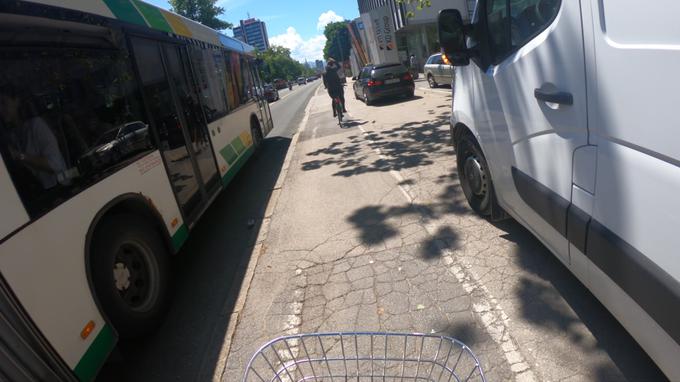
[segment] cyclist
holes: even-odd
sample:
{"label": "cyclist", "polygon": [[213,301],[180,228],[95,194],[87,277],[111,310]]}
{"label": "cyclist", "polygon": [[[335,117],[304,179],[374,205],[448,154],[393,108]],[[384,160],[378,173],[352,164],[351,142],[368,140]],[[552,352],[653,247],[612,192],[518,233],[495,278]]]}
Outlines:
{"label": "cyclist", "polygon": [[339,97],[342,103],[343,112],[347,112],[345,108],[344,90],[343,85],[338,73],[339,67],[335,60],[333,58],[329,58],[325,71],[323,75],[323,80],[324,86],[327,90],[330,97],[332,101],[331,103],[334,117],[338,116],[337,115],[334,104],[334,98]]}

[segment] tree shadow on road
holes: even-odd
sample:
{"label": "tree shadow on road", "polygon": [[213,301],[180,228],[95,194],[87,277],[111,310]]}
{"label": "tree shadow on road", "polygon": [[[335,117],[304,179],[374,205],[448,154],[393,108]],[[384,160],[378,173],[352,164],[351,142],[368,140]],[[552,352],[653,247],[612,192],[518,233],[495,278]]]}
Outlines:
{"label": "tree shadow on road", "polygon": [[[307,161],[302,163],[302,169],[306,171],[315,170],[325,166],[337,166],[340,170],[332,175],[348,177],[366,173],[395,171],[434,164],[433,157],[440,155],[453,155],[453,150],[450,146],[450,133],[448,129],[448,115],[442,115],[431,120],[416,122],[410,122],[382,131],[369,132],[361,136],[357,135],[348,137],[348,141],[342,142],[335,142],[324,148],[307,153],[307,156],[320,158]],[[375,154],[365,151],[366,141],[368,148],[380,151],[381,156],[376,158]]]}
{"label": "tree shadow on road", "polygon": [[396,104],[417,101],[423,99],[423,97],[416,95],[412,97],[407,98],[399,97],[391,97],[379,99],[374,101],[371,106],[376,107],[380,107],[391,106]]}
{"label": "tree shadow on road", "polygon": [[[426,121],[409,122],[383,130],[365,132],[364,134],[349,136],[347,141],[336,141],[323,148],[309,152],[305,155],[316,158],[302,163],[303,171],[312,171],[328,166],[335,166],[338,170],[332,175],[347,177],[368,173],[407,170],[416,173],[435,162],[440,157],[452,158],[454,151],[450,145],[450,132],[448,128],[448,113]],[[435,182],[442,190],[434,202],[425,203],[415,202],[392,206],[378,204],[365,206],[354,211],[347,219],[357,230],[362,243],[371,246],[402,235],[398,222],[404,219],[417,221],[425,224],[429,221],[440,218],[447,214],[465,215],[470,213],[458,184],[458,177],[456,170],[452,168],[449,174],[438,177]],[[444,254],[445,249],[456,245],[459,239],[454,227],[446,226],[438,229],[435,235],[421,245],[419,253],[424,260],[436,260]],[[399,186],[408,188],[415,185],[415,179],[406,179],[399,182]],[[373,150],[378,150],[381,155],[377,156]]]}
{"label": "tree shadow on road", "polygon": [[[629,380],[645,380],[664,381],[665,377],[635,341],[587,288],[547,249],[528,231],[513,219],[493,224],[506,233],[501,237],[516,244],[515,256],[520,266],[529,274],[521,277],[514,292],[521,304],[521,314],[526,321],[545,328],[561,336],[567,336],[577,352],[584,354],[606,353],[616,365],[618,370],[607,364],[598,365],[595,373],[605,381],[623,377]],[[583,332],[584,328],[591,333],[598,342],[594,343],[587,340]]]}

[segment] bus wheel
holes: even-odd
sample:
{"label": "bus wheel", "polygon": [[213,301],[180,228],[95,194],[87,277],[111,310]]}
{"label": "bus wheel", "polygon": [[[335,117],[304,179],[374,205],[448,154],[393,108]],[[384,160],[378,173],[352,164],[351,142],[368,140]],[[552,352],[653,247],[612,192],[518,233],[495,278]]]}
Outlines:
{"label": "bus wheel", "polygon": [[469,134],[464,134],[458,141],[456,149],[457,161],[457,167],[461,185],[465,196],[469,204],[475,212],[483,216],[490,216],[495,209],[501,210],[497,205],[494,188],[486,159],[474,138]]}
{"label": "bus wheel", "polygon": [[253,146],[256,152],[257,151],[258,151],[262,144],[263,138],[262,131],[258,122],[254,121],[251,124],[251,133],[253,141]]}
{"label": "bus wheel", "polygon": [[91,271],[94,287],[103,309],[111,322],[122,338],[132,338],[141,336],[157,326],[164,315],[169,299],[169,262],[167,250],[162,239],[153,226],[137,215],[121,214],[108,217],[100,224],[95,233],[91,256]]}

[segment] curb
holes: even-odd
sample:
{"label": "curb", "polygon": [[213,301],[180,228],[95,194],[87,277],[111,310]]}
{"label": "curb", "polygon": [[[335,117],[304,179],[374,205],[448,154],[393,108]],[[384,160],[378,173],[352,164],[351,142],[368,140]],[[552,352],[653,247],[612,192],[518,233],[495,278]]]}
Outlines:
{"label": "curb", "polygon": [[319,93],[320,87],[315,90],[306,107],[304,116],[292,140],[284,159],[281,171],[273,188],[272,193],[266,207],[261,226],[251,256],[243,259],[239,265],[239,269],[246,269],[242,282],[235,280],[230,290],[227,302],[237,298],[232,311],[227,311],[228,302],[221,311],[222,316],[229,316],[229,323],[224,338],[214,338],[223,341],[214,369],[211,379],[214,382],[221,382],[224,376],[234,334],[240,320],[241,313],[246,303],[247,297],[254,274],[261,255],[264,251],[265,247],[263,243],[268,237],[269,227],[273,213],[278,203],[280,193],[287,176],[290,165],[300,136],[307,126],[313,100]]}

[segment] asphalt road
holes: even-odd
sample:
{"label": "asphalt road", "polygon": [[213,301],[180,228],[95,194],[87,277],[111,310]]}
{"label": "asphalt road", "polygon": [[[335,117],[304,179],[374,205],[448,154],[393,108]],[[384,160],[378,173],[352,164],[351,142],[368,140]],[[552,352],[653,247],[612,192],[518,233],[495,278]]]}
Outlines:
{"label": "asphalt road", "polygon": [[316,82],[280,92],[281,99],[270,105],[275,127],[265,140],[262,150],[246,164],[241,172],[216,200],[195,227],[183,249],[174,259],[174,291],[173,302],[166,319],[155,333],[137,342],[119,344],[98,377],[97,381],[166,381],[205,380],[211,378],[235,301],[234,291],[238,291],[243,278],[244,268],[256,239],[273,186],[276,182],[290,143],[304,115],[304,109],[320,83]]}

